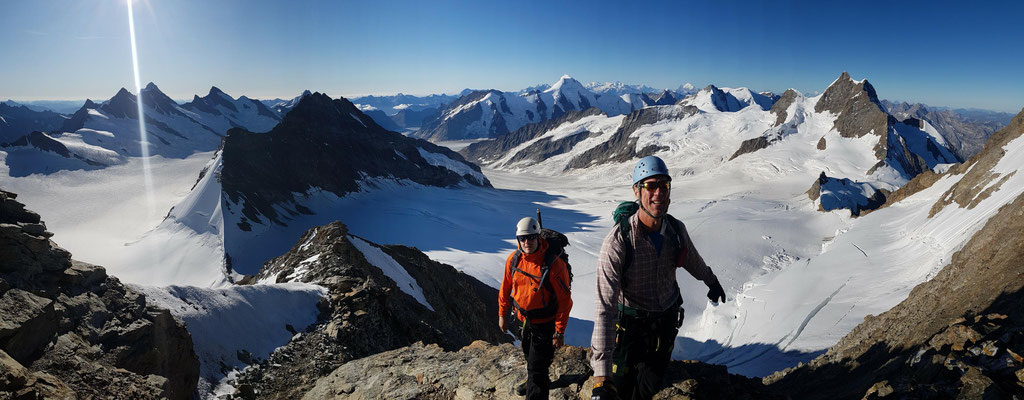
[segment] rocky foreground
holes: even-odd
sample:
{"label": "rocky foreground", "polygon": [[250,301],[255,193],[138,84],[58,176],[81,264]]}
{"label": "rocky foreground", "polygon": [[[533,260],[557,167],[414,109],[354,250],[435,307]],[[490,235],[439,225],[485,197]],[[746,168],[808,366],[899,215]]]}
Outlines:
{"label": "rocky foreground", "polygon": [[[478,340],[494,343],[510,342],[511,338],[498,330],[496,322],[497,310],[497,290],[450,266],[433,261],[417,249],[404,246],[379,246],[350,234],[346,226],[339,221],[324,226],[314,227],[304,234],[290,251],[267,262],[259,274],[245,281],[315,283],[328,289],[328,296],[320,305],[320,320],[288,344],[278,349],[265,360],[245,370],[236,383],[238,398],[294,399],[303,396],[318,379],[361,358],[422,342],[435,344],[446,350],[455,351]],[[423,303],[407,294],[413,281],[421,289]],[[403,273],[407,278],[401,289],[396,281]]]}
{"label": "rocky foreground", "polygon": [[[394,399],[520,399],[513,389],[526,378],[526,365],[521,349],[509,344],[497,346],[478,341],[456,352],[446,352],[438,346],[419,343],[348,363],[317,381],[311,390],[302,399]],[[654,399],[771,399],[782,398],[763,386],[759,380],[728,374],[725,367],[689,361],[672,361],[667,378],[672,383],[656,395]],[[550,399],[590,399],[593,385],[592,371],[589,364],[590,349],[567,346],[557,350],[550,372],[552,387]]]}
{"label": "rocky foreground", "polygon": [[189,399],[195,390],[199,373],[199,363],[194,351],[191,337],[183,325],[166,310],[147,305],[144,297],[123,285],[101,267],[72,260],[69,253],[54,244],[38,214],[25,210],[14,194],[0,190],[0,399],[69,399],[80,398]]}

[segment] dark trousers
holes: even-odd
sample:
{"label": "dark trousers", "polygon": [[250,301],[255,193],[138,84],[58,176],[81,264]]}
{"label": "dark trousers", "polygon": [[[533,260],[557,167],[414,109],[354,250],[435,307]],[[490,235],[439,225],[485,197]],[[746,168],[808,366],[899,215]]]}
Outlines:
{"label": "dark trousers", "polygon": [[552,339],[555,330],[554,321],[545,323],[534,324],[529,322],[524,325],[521,344],[527,363],[526,399],[548,399],[550,385],[549,370],[554,354]]}
{"label": "dark trousers", "polygon": [[678,332],[677,318],[673,315],[659,318],[638,318],[624,317],[620,320],[613,357],[616,371],[612,377],[618,393],[622,399],[650,399],[662,388],[664,376],[670,362],[676,336]]}

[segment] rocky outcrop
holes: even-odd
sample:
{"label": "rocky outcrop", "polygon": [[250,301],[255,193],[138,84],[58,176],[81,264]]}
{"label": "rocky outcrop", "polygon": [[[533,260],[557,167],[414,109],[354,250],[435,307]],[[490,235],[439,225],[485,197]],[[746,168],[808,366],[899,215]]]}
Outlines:
{"label": "rocky outcrop", "polygon": [[[833,127],[843,138],[858,138],[871,134],[878,137],[878,141],[874,148],[874,155],[879,162],[866,172],[869,176],[882,166],[889,165],[908,180],[940,163],[954,163],[959,161],[953,153],[945,149],[926,133],[920,130],[920,126],[904,125],[895,117],[888,114],[878,99],[875,90],[867,80],[855,81],[844,71],[840,77],[828,87],[816,103],[814,111],[818,113],[828,112],[837,116]],[[907,140],[921,140],[925,140],[925,149],[918,149],[918,154],[911,150]],[[912,136],[921,136],[913,139],[907,139]]]}
{"label": "rocky outcrop", "polygon": [[1024,396],[1024,358],[1024,307],[1024,270],[1019,265],[1024,253],[1024,195],[1001,208],[952,258],[951,262],[932,279],[915,287],[906,300],[879,316],[870,316],[823,355],[804,366],[784,371],[767,378],[765,382],[797,398],[817,399],[856,398],[874,398],[895,394],[894,398],[1007,398]]}
{"label": "rocky outcrop", "polygon": [[[329,289],[329,300],[322,304],[318,323],[275,352],[264,362],[248,369],[238,381],[239,395],[249,393],[258,398],[298,398],[311,388],[315,381],[352,360],[409,345],[419,341],[436,344],[444,349],[456,350],[479,339],[492,343],[509,342],[511,338],[497,330],[497,291],[450,266],[433,261],[416,249],[403,246],[378,246],[350,234],[341,222],[310,229],[289,252],[268,262],[253,280],[277,282],[301,281],[321,285]],[[418,289],[422,298],[413,297]]]}
{"label": "rocky outcrop", "polygon": [[[571,111],[558,118],[538,123],[528,124],[513,132],[494,139],[471,144],[459,152],[469,159],[483,163],[487,163],[503,157],[512,149],[566,123],[571,123],[589,116],[602,115],[601,111],[596,108],[591,108],[584,111]],[[579,134],[557,141],[547,141],[543,143],[536,143],[529,148],[521,151],[522,155],[516,155],[520,159],[528,159],[540,161],[552,155],[560,154],[568,150],[581,139]]]}
{"label": "rocky outcrop", "polygon": [[838,116],[835,122],[834,127],[843,138],[858,138],[870,133],[879,137],[880,139],[874,150],[878,160],[884,160],[888,154],[887,137],[889,130],[889,115],[885,112],[880,104],[873,86],[866,79],[856,83],[845,70],[838,79],[825,90],[815,107],[815,113],[829,112]]}
{"label": "rocky outcrop", "polygon": [[[289,216],[280,214],[275,206],[305,210],[294,201],[294,193],[306,193],[316,188],[342,196],[360,189],[360,181],[366,178],[406,179],[424,185],[447,187],[465,182],[490,187],[489,182],[479,174],[479,167],[466,161],[458,154],[446,148],[385,130],[343,98],[332,100],[326,94],[314,93],[302,98],[297,106],[286,114],[280,123],[267,133],[255,133],[237,128],[229,131],[223,145],[223,167],[220,178],[224,195],[234,204],[242,203],[240,227],[244,230],[247,224],[268,222],[284,225]],[[460,174],[444,166],[439,166],[424,158],[423,151],[448,159],[452,165],[459,165],[475,174]]]}
{"label": "rocky outcrop", "polygon": [[782,95],[772,106],[768,111],[776,115],[776,120],[773,126],[779,126],[787,120],[788,116],[788,109],[801,95],[793,89],[787,89]]}
{"label": "rocky outcrop", "polygon": [[[509,344],[494,345],[483,342],[476,342],[457,351],[446,351],[435,345],[425,345],[421,343],[347,363],[319,380],[302,399],[373,398],[494,399],[520,399],[515,393],[516,386],[525,380],[526,368],[522,350]],[[653,399],[778,399],[783,398],[765,388],[758,380],[729,374],[725,367],[690,361],[672,361],[666,375],[666,386]],[[590,399],[593,385],[592,371],[589,364],[589,349],[572,346],[566,346],[557,350],[550,371],[551,386],[550,399]]]}
{"label": "rocky outcrop", "polygon": [[670,119],[680,119],[697,114],[701,111],[693,106],[663,106],[646,108],[635,111],[626,116],[619,128],[608,141],[592,148],[573,158],[566,166],[566,170],[572,169],[585,168],[598,164],[627,161],[639,157],[650,155],[665,148],[651,145],[641,149],[636,149],[637,137],[631,137],[633,132],[643,126]]}
{"label": "rocky outcrop", "polygon": [[13,393],[13,398],[100,398],[114,394],[123,398],[190,398],[196,387],[199,367],[190,336],[183,325],[166,310],[147,305],[145,298],[108,275],[102,267],[73,261],[69,253],[55,245],[38,215],[25,209],[12,193],[0,191],[0,369],[0,393]]}
{"label": "rocky outcrop", "polygon": [[403,129],[393,121],[391,117],[390,117],[380,110],[367,110],[363,112],[372,119],[379,125],[383,128],[390,131],[395,131],[397,132]]}
{"label": "rocky outcrop", "polygon": [[[812,201],[817,202],[819,211],[830,211],[836,209],[850,209],[852,216],[858,216],[880,207],[885,201],[890,192],[885,189],[876,189],[869,184],[851,181],[850,179],[829,177],[822,171],[809,190],[805,192]],[[865,193],[872,193],[866,197]]]}
{"label": "rocky outcrop", "polygon": [[30,146],[40,150],[57,154],[65,158],[71,158],[72,156],[67,147],[59,141],[55,140],[43,132],[35,131],[5,145],[2,147],[26,147]]}
{"label": "rocky outcrop", "polygon": [[764,136],[761,136],[743,141],[740,146],[728,160],[732,160],[742,155],[754,152],[766,148],[771,144],[775,142]]}

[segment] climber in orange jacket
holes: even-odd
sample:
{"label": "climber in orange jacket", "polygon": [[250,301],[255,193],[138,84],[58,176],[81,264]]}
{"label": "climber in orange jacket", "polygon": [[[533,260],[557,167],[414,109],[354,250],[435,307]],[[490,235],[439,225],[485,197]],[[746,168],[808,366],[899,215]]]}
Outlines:
{"label": "climber in orange jacket", "polygon": [[521,325],[521,343],[526,358],[528,375],[526,383],[519,388],[519,393],[529,399],[547,399],[550,384],[549,369],[556,348],[564,345],[564,335],[572,304],[569,273],[565,263],[557,254],[550,254],[548,242],[540,237],[541,229],[537,221],[528,217],[520,220],[515,231],[519,248],[508,257],[498,298],[499,312],[498,324],[501,331],[508,331],[511,326],[508,316],[513,308]]}

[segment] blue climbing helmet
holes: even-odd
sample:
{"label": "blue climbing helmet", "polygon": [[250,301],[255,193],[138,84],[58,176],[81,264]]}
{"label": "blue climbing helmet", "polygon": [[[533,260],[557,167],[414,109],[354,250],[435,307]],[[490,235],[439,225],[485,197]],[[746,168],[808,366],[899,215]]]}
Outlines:
{"label": "blue climbing helmet", "polygon": [[656,156],[646,156],[639,161],[634,168],[632,177],[633,185],[649,177],[659,175],[665,175],[670,181],[671,179],[667,167],[663,160]]}

